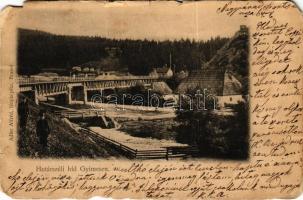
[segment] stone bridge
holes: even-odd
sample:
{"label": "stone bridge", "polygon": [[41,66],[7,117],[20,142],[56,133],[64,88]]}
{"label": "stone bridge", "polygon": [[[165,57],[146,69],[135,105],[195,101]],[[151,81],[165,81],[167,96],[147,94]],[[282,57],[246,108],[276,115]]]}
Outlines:
{"label": "stone bridge", "polygon": [[126,88],[134,86],[139,85],[151,86],[153,82],[160,82],[164,80],[157,78],[159,77],[143,76],[127,76],[123,77],[111,78],[96,79],[92,78],[46,78],[42,79],[32,78],[19,78],[19,84],[20,92],[24,93],[28,93],[29,96],[34,99],[37,105],[39,101],[39,97],[51,97],[49,96],[57,97],[61,102],[63,101],[68,104],[72,103],[72,95],[81,96],[81,100],[86,104],[88,100],[87,99],[87,91],[98,91],[106,89],[122,88]]}

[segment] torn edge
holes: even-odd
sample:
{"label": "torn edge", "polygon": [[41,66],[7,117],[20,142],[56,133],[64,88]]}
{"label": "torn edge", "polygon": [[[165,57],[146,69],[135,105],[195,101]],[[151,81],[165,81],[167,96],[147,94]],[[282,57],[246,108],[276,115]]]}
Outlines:
{"label": "torn edge", "polygon": [[9,7],[22,7],[24,3],[27,0],[1,0],[0,5],[0,11],[2,12]]}

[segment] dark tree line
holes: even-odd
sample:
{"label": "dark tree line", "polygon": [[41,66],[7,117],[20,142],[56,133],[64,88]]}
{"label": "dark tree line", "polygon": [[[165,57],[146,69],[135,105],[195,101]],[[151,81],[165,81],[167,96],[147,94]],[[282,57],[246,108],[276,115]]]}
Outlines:
{"label": "dark tree line", "polygon": [[129,72],[138,75],[148,74],[154,67],[161,67],[169,63],[170,53],[172,57],[172,63],[175,67],[176,72],[185,69],[190,70],[196,68],[201,67],[202,63],[210,60],[221,47],[225,44],[228,39],[219,37],[204,41],[196,41],[185,39],[170,41],[169,40],[163,41],[135,40],[121,40],[98,37],[56,35],[40,31],[29,30],[23,29],[19,29],[18,44],[18,73],[23,75],[36,74],[40,72],[44,68],[59,68],[68,70],[72,67],[91,61],[97,61],[108,56],[107,47],[118,47],[122,50],[119,55],[121,66],[128,68]]}
{"label": "dark tree line", "polygon": [[207,108],[209,110],[198,110],[195,108],[191,112],[185,105],[185,111],[178,111],[176,119],[179,125],[175,127],[176,135],[176,140],[179,142],[197,146],[200,151],[199,157],[207,157],[231,159],[236,159],[243,160],[248,158],[249,150],[249,120],[248,115],[249,109],[249,105],[247,101],[231,106],[234,112],[234,115],[221,116],[214,113],[211,109]]}

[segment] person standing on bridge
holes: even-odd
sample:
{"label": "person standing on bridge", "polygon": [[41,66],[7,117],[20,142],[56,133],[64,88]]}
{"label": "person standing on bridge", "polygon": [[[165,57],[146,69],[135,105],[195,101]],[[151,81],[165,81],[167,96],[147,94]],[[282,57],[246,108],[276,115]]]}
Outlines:
{"label": "person standing on bridge", "polygon": [[40,117],[38,121],[37,120],[36,133],[39,139],[39,142],[41,146],[43,151],[45,151],[47,147],[47,142],[50,131],[49,125],[45,117],[45,111],[40,111],[39,115]]}

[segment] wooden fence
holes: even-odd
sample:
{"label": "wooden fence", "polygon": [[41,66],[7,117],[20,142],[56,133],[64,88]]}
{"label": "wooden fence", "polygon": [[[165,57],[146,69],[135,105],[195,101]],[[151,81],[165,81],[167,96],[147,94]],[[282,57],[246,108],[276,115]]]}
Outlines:
{"label": "wooden fence", "polygon": [[99,116],[107,114],[104,112],[106,111],[95,109],[96,110],[90,109],[73,109],[61,106],[51,104],[43,102],[40,103],[40,104],[46,107],[57,116],[62,117],[69,118],[67,119],[76,118],[82,118]]}
{"label": "wooden fence", "polygon": [[130,158],[136,158],[137,152],[137,150],[131,148],[118,142],[103,136],[93,131],[87,129],[81,128],[81,133],[85,134],[93,139],[95,139],[103,142],[109,146],[114,148],[114,149],[118,150],[124,154],[126,156]]}
{"label": "wooden fence", "polygon": [[134,149],[123,144],[117,141],[110,139],[90,130],[82,128],[81,132],[94,139],[101,141],[105,143],[109,146],[117,150],[127,157],[133,159],[165,159],[167,160],[171,158],[184,158],[189,156],[193,156],[199,153],[199,151],[197,147],[192,147],[188,146],[182,147],[183,146],[173,147],[167,147],[162,150],[161,149],[149,150],[142,150]]}

